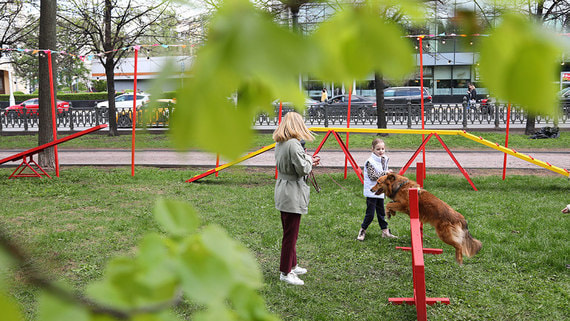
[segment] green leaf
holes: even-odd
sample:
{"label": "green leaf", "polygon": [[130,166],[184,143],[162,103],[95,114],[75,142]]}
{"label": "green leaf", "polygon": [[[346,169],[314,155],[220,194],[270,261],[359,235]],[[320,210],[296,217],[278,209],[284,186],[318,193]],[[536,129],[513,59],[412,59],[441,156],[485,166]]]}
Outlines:
{"label": "green leaf", "polygon": [[39,301],[38,308],[38,321],[89,321],[89,315],[88,311],[78,305],[64,300],[46,292],[42,292],[38,300]]}
{"label": "green leaf", "polygon": [[558,71],[561,51],[554,38],[539,26],[522,17],[513,15],[505,15],[500,26],[495,29],[488,38],[481,40],[480,57],[480,70],[483,82],[497,98],[523,107],[533,114],[555,114],[558,107],[556,94],[557,90],[555,83]]}
{"label": "green leaf", "polygon": [[177,263],[172,259],[170,251],[162,237],[156,234],[148,234],[139,245],[139,251],[136,258],[116,258],[109,262],[106,268],[103,280],[91,284],[88,288],[88,294],[99,302],[124,309],[167,302],[173,299],[177,294],[180,282],[177,272]]}
{"label": "green leaf", "polygon": [[0,291],[0,309],[2,316],[2,320],[7,321],[19,321],[24,320],[23,316],[21,312],[18,304],[13,298],[6,294]]}
{"label": "green leaf", "polygon": [[186,203],[168,200],[160,199],[155,203],[154,214],[157,221],[166,232],[175,236],[186,236],[194,232],[198,228],[200,221],[193,207],[192,207]]}
{"label": "green leaf", "polygon": [[350,83],[354,80],[364,79],[372,73],[379,72],[390,78],[400,78],[413,71],[414,65],[413,54],[411,43],[403,37],[403,32],[395,25],[384,20],[374,11],[367,7],[350,7],[340,12],[328,21],[324,22],[314,34],[313,39],[319,48],[321,57],[317,69],[313,71],[320,79]]}
{"label": "green leaf", "polygon": [[199,304],[212,305],[218,305],[223,303],[234,284],[234,280],[232,278],[231,267],[217,257],[208,249],[204,245],[200,236],[196,235],[185,240],[181,247],[180,256],[180,267],[179,271],[182,281],[182,287],[186,295],[191,299]]}
{"label": "green leaf", "polygon": [[[235,159],[249,148],[253,137],[251,127],[254,116],[262,110],[273,112],[272,101],[277,98],[292,102],[297,106],[304,106],[304,97],[298,86],[299,73],[307,71],[312,62],[316,57],[313,51],[307,49],[305,39],[273,23],[271,17],[260,12],[247,0],[227,0],[212,20],[206,45],[199,51],[189,79],[184,82],[185,86],[178,93],[177,107],[171,121],[174,142],[181,150],[192,146],[220,154],[228,159]],[[237,106],[230,97],[238,94]]]}
{"label": "green leaf", "polygon": [[268,321],[279,320],[277,316],[270,314],[265,307],[265,303],[261,296],[255,291],[250,288],[242,286],[237,286],[231,294],[231,299],[235,310],[241,320],[264,320]]}
{"label": "green leaf", "polygon": [[232,274],[235,283],[243,284],[251,288],[257,288],[262,286],[262,276],[257,261],[251,252],[244,246],[240,243],[230,238],[224,230],[215,226],[207,226],[202,233],[202,240],[205,248],[207,249],[227,266]]}

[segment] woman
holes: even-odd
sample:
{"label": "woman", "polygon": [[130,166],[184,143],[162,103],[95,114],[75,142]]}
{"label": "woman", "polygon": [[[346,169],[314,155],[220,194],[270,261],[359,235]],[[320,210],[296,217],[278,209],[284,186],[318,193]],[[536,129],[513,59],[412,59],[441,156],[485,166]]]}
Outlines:
{"label": "woman", "polygon": [[309,156],[301,144],[301,140],[313,140],[314,136],[305,125],[302,116],[295,112],[289,112],[284,117],[273,134],[273,138],[276,142],[275,153],[276,165],[278,172],[278,177],[276,181],[274,198],[276,209],[280,211],[283,230],[283,234],[280,264],[280,280],[290,284],[301,285],[305,283],[297,276],[308,272],[297,265],[296,247],[301,215],[308,213],[308,208],[310,189],[306,182],[306,177],[311,171],[313,165],[318,165],[318,157]]}

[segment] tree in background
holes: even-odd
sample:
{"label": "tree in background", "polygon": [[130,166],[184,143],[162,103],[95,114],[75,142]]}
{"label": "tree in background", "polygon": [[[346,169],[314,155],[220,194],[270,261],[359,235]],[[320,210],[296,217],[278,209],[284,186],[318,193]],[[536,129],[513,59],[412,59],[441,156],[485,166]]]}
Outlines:
{"label": "tree in background", "polygon": [[61,15],[62,19],[66,21],[69,29],[76,34],[85,37],[85,42],[88,50],[97,54],[97,58],[105,68],[109,106],[108,119],[110,136],[118,136],[115,103],[114,99],[115,95],[115,68],[120,59],[126,57],[129,51],[123,49],[133,47],[144,36],[149,36],[155,25],[164,17],[173,12],[168,10],[169,2],[160,2],[156,3],[136,0],[129,1],[113,0],[68,0],[63,5]]}
{"label": "tree in background", "polygon": [[[54,140],[53,133],[52,115],[53,111],[52,104],[52,95],[55,102],[56,98],[57,78],[55,55],[51,55],[52,65],[52,74],[54,85],[53,92],[50,87],[50,81],[49,62],[47,54],[40,52],[39,55],[39,112],[38,145],[46,144]],[[55,51],[57,46],[56,27],[57,0],[43,0],[40,7],[39,36],[39,48]],[[48,148],[39,153],[39,163],[41,167],[48,168],[55,168],[55,157],[54,148]]]}

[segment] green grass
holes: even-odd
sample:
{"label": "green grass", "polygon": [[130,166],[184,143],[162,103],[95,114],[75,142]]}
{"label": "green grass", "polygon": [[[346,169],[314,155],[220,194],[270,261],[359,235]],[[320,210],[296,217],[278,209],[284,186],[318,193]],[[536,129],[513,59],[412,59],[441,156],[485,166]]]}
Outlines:
{"label": "green grass", "polygon": [[[219,179],[211,176],[190,184],[183,182],[202,170],[169,170],[138,167],[134,179],[127,168],[110,169],[75,167],[62,169],[60,178],[0,180],[3,199],[1,205],[1,222],[20,243],[24,244],[39,266],[78,289],[101,276],[105,264],[112,256],[134,253],[137,243],[146,232],[159,230],[152,217],[152,208],[157,197],[187,201],[196,207],[205,223],[220,225],[256,255],[265,280],[261,292],[270,310],[285,320],[415,320],[415,306],[390,306],[388,297],[412,297],[411,255],[394,247],[410,245],[409,218],[400,213],[389,221],[392,232],[401,237],[393,240],[382,239],[376,219],[371,226],[363,243],[355,240],[365,209],[365,201],[361,195],[361,186],[354,174],[344,181],[341,173],[315,172],[323,191],[317,194],[312,190],[309,214],[303,216],[297,250],[300,264],[310,270],[303,278],[307,285],[301,287],[289,286],[278,280],[281,228],[280,217],[273,204],[274,172],[237,167],[221,172]],[[443,248],[443,255],[425,255],[427,293],[429,297],[449,297],[452,304],[427,306],[429,320],[565,320],[570,314],[570,275],[565,265],[570,263],[570,248],[568,244],[570,216],[559,212],[569,201],[570,186],[567,179],[555,176],[508,176],[505,182],[496,176],[471,177],[480,191],[474,192],[463,176],[435,175],[428,173],[425,187],[467,217],[472,235],[483,242],[483,250],[473,258],[466,258],[463,266],[456,265],[452,248],[439,240],[431,226],[425,226],[425,247]],[[36,290],[9,278],[13,294],[21,303],[29,318],[34,319]],[[198,308],[192,304],[185,304],[175,309],[180,316],[188,316]],[[0,167],[0,177],[6,178],[12,170]]]}
{"label": "green grass", "polygon": [[[83,136],[60,145],[61,149],[97,148],[130,149],[132,141],[130,133],[114,137],[110,137],[104,134],[99,133]],[[526,135],[512,132],[509,136],[509,147],[519,150],[545,150],[568,149],[570,145],[570,132],[564,130],[557,139],[529,139]],[[136,149],[169,149],[174,148],[166,133],[156,134],[142,131],[136,133]],[[409,149],[416,149],[422,142],[421,135],[413,134],[391,134],[386,137],[382,137],[386,143],[388,150]],[[0,136],[0,149],[25,149],[37,146],[37,135],[22,135],[18,136]],[[487,149],[487,147],[460,136],[453,136],[441,135],[444,141],[451,149]],[[372,140],[377,135],[373,134],[350,134],[349,139],[349,148],[354,149],[370,149]],[[503,145],[505,144],[505,132],[469,132],[472,134]],[[273,143],[271,134],[256,134],[250,148],[254,150]],[[324,137],[325,133],[319,133],[315,140],[306,144],[309,149],[315,149]],[[324,146],[325,149],[340,149],[334,138],[330,136]],[[442,149],[435,136],[427,143],[427,148]],[[341,133],[341,137],[345,140],[346,135]]]}

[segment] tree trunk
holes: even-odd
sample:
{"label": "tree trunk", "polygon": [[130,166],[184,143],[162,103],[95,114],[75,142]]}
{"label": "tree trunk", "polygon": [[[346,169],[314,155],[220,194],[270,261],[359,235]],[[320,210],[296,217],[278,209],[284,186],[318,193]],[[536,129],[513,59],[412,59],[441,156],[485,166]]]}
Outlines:
{"label": "tree trunk", "polygon": [[[54,102],[56,98],[56,68],[54,56],[52,53],[52,74],[54,85],[54,91],[51,93],[48,59],[47,54],[41,53],[39,56],[39,121],[38,144],[41,145],[50,142],[54,140],[53,134],[52,115],[53,110],[51,96],[54,95]],[[39,42],[39,48],[53,50],[56,48],[56,23],[57,5],[56,0],[42,0],[40,5]],[[49,148],[39,153],[38,160],[39,165],[46,169],[55,169],[55,157],[54,148]]]}
{"label": "tree trunk", "polygon": [[115,97],[114,74],[114,66],[112,57],[107,57],[104,65],[107,79],[107,88],[108,96],[107,94],[108,104],[108,116],[109,132],[109,136],[118,136],[117,120],[116,115]]}
{"label": "tree trunk", "polygon": [[105,0],[104,25],[104,40],[103,47],[107,54],[104,64],[107,82],[108,114],[109,136],[118,136],[118,132],[116,118],[115,98],[114,73],[114,52],[113,52],[111,27],[112,19],[111,15],[112,5],[111,0]]}
{"label": "tree trunk", "polygon": [[535,128],[536,116],[534,115],[528,114],[526,124],[525,131],[525,135],[531,135],[535,133]]}
{"label": "tree trunk", "polygon": [[[383,77],[384,76],[377,72],[375,74],[375,88],[376,92],[377,112],[377,128],[387,128],[387,124],[386,117],[384,102],[384,82]],[[387,134],[383,134],[380,136],[387,136]]]}

